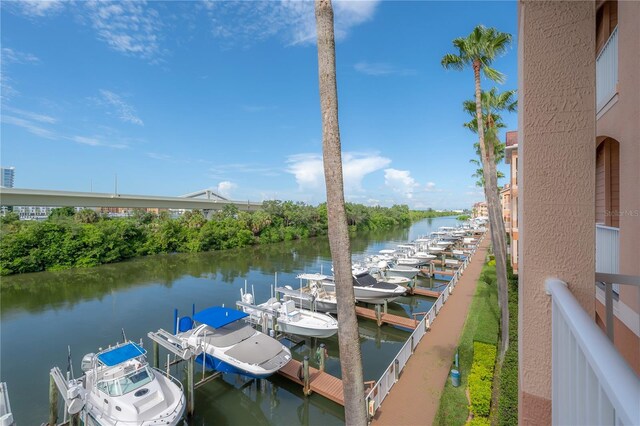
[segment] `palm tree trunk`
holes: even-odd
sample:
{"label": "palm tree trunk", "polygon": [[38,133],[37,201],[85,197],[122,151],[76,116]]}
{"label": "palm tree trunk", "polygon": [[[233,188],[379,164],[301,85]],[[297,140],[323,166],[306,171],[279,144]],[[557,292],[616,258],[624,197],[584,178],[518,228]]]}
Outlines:
{"label": "palm tree trunk", "polygon": [[352,278],[350,245],[344,198],[340,134],[339,134],[333,13],[331,0],[315,0],[315,7],[317,34],[319,81],[323,137],[323,155],[327,197],[328,234],[334,271],[337,302],[337,312],[340,320],[338,333],[340,358],[345,405],[345,421],[347,425],[367,425],[367,415],[364,398],[364,386],[362,364]]}
{"label": "palm tree trunk", "polygon": [[473,65],[475,81],[476,113],[478,128],[479,142],[482,160],[485,184],[484,189],[488,207],[490,228],[492,243],[496,264],[498,299],[501,315],[501,340],[498,360],[501,364],[508,347],[509,341],[509,328],[508,291],[506,269],[506,249],[505,232],[498,192],[497,179],[497,174],[493,144],[485,145],[484,123],[482,115],[480,78],[480,71],[481,65],[479,61],[474,61]]}

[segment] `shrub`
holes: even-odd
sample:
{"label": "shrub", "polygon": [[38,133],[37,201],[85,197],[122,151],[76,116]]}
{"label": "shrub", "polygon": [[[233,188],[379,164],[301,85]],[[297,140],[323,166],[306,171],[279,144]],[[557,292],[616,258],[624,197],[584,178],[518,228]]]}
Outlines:
{"label": "shrub", "polygon": [[497,353],[496,346],[480,342],[474,342],[474,354],[472,367],[469,376],[469,389],[471,404],[471,409],[475,416],[481,416],[488,417],[490,412],[490,408],[492,393],[492,386],[495,362]]}
{"label": "shrub", "polygon": [[488,418],[476,416],[477,417],[472,418],[469,422],[467,422],[465,426],[490,426],[491,424]]}

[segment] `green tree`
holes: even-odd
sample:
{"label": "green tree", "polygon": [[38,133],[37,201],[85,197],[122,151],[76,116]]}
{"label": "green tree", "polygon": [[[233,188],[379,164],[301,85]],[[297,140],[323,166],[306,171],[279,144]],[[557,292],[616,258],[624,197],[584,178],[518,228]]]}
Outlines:
{"label": "green tree", "polygon": [[48,217],[49,220],[54,220],[62,218],[69,218],[74,216],[75,214],[75,209],[72,207],[59,207],[61,208],[56,208],[51,211]]}
{"label": "green tree", "polygon": [[[498,136],[499,130],[506,127],[499,113],[503,111],[510,112],[517,112],[516,90],[509,90],[499,93],[497,88],[494,87],[488,91],[482,91],[481,96],[482,110],[483,114],[486,139],[491,139],[491,143],[494,148],[495,161],[497,165],[503,160],[505,151],[505,144],[501,142]],[[471,116],[471,120],[463,125],[473,132],[477,134],[477,123],[475,99],[469,100],[463,102],[463,110]],[[469,160],[478,167],[473,176],[479,180],[475,184],[480,187],[484,187],[484,174],[481,162],[477,159]],[[479,143],[475,141],[474,146],[479,159],[481,159],[481,153]],[[504,178],[503,172],[497,171],[497,179]]]}
{"label": "green tree", "polygon": [[506,263],[506,252],[505,229],[502,217],[498,191],[495,155],[491,137],[485,139],[485,130],[482,107],[481,90],[481,72],[488,78],[500,83],[504,82],[504,75],[490,66],[494,59],[499,55],[505,52],[511,40],[512,35],[479,25],[473,29],[469,36],[453,39],[453,45],[458,50],[456,54],[449,53],[444,56],[441,62],[442,66],[448,69],[462,70],[469,66],[473,69],[475,85],[475,106],[477,130],[481,155],[483,173],[485,181],[484,190],[488,206],[490,227],[493,248],[496,261],[499,303],[501,312],[501,342],[498,361],[502,362],[509,343],[508,297]]}
{"label": "green tree", "polygon": [[315,0],[315,7],[317,38],[319,86],[322,122],[324,171],[326,184],[329,240],[334,269],[338,305],[337,310],[340,321],[338,335],[340,359],[345,406],[345,423],[349,425],[366,426],[367,418],[364,396],[364,388],[362,364],[352,278],[350,245],[344,197],[340,134],[339,134],[337,90],[335,57],[334,19],[331,0]]}
{"label": "green tree", "polygon": [[95,210],[89,209],[83,209],[77,212],[76,212],[74,216],[74,220],[79,223],[96,223],[100,218],[98,214]]}

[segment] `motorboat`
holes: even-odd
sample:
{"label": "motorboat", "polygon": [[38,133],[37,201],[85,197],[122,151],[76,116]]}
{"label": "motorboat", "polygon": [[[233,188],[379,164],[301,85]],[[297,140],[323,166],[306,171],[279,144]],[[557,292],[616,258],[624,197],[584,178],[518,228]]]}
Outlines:
{"label": "motorboat", "polygon": [[225,373],[235,373],[254,378],[266,378],[285,366],[291,359],[290,350],[276,339],[256,330],[246,320],[249,314],[238,310],[224,307],[211,307],[195,314],[192,321],[189,317],[185,317],[180,320],[178,332],[175,337],[183,342],[182,347],[188,347],[194,350],[200,350],[205,354],[196,357],[196,361],[203,364],[208,368]]}
{"label": "motorboat", "polygon": [[425,252],[417,252],[412,255],[413,258],[423,260],[430,261],[436,259],[436,256]]}
{"label": "motorboat", "polygon": [[78,379],[64,377],[58,366],[50,371],[63,397],[67,411],[71,414],[78,414],[83,425],[113,426],[118,425],[176,425],[181,423],[186,403],[181,383],[171,376],[149,366],[146,357],[146,352],[142,347],[130,340],[96,353],[89,353],[83,357],[81,365],[83,376]]}
{"label": "motorboat", "polygon": [[389,264],[384,273],[389,277],[402,277],[412,279],[421,271],[419,269],[411,266],[396,264]]}
{"label": "motorboat", "polygon": [[318,312],[331,313],[337,313],[337,299],[334,291],[329,291],[323,286],[323,282],[329,277],[327,275],[319,274],[304,273],[297,276],[300,281],[300,288],[296,290],[289,286],[279,287],[275,289],[277,293],[281,294],[285,301],[290,300],[294,301],[295,305],[302,308]]}
{"label": "motorboat", "polygon": [[269,298],[266,302],[259,304],[254,304],[254,298],[252,293],[248,292],[243,292],[241,288],[241,299],[242,303],[239,303],[245,313],[249,314],[248,320],[257,325],[266,323],[267,328],[274,329],[285,333],[311,337],[324,338],[330,337],[337,333],[338,329],[338,323],[336,319],[327,314],[321,313],[295,306],[295,300],[288,300],[280,301],[274,297]]}
{"label": "motorboat", "polygon": [[415,267],[427,263],[427,259],[422,259],[411,257],[407,257],[403,258],[400,258],[396,259],[396,264],[399,265]]}
{"label": "motorboat", "polygon": [[[362,302],[380,304],[394,300],[405,294],[406,290],[403,286],[382,281],[378,281],[368,272],[363,272],[357,275],[353,275],[353,286],[355,299]],[[335,291],[335,284],[334,277],[329,277],[321,282],[327,291]]]}

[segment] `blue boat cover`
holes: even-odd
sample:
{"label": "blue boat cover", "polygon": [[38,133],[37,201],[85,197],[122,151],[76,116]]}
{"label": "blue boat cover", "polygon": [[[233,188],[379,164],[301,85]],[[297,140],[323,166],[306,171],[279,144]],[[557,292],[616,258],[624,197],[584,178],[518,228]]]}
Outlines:
{"label": "blue boat cover", "polygon": [[246,317],[249,315],[245,313],[234,309],[222,307],[211,307],[194,314],[194,320],[214,328],[219,328]]}
{"label": "blue boat cover", "polygon": [[133,342],[130,342],[126,344],[115,348],[111,350],[98,355],[98,359],[105,365],[111,367],[119,364],[136,357],[147,354],[145,350]]}

